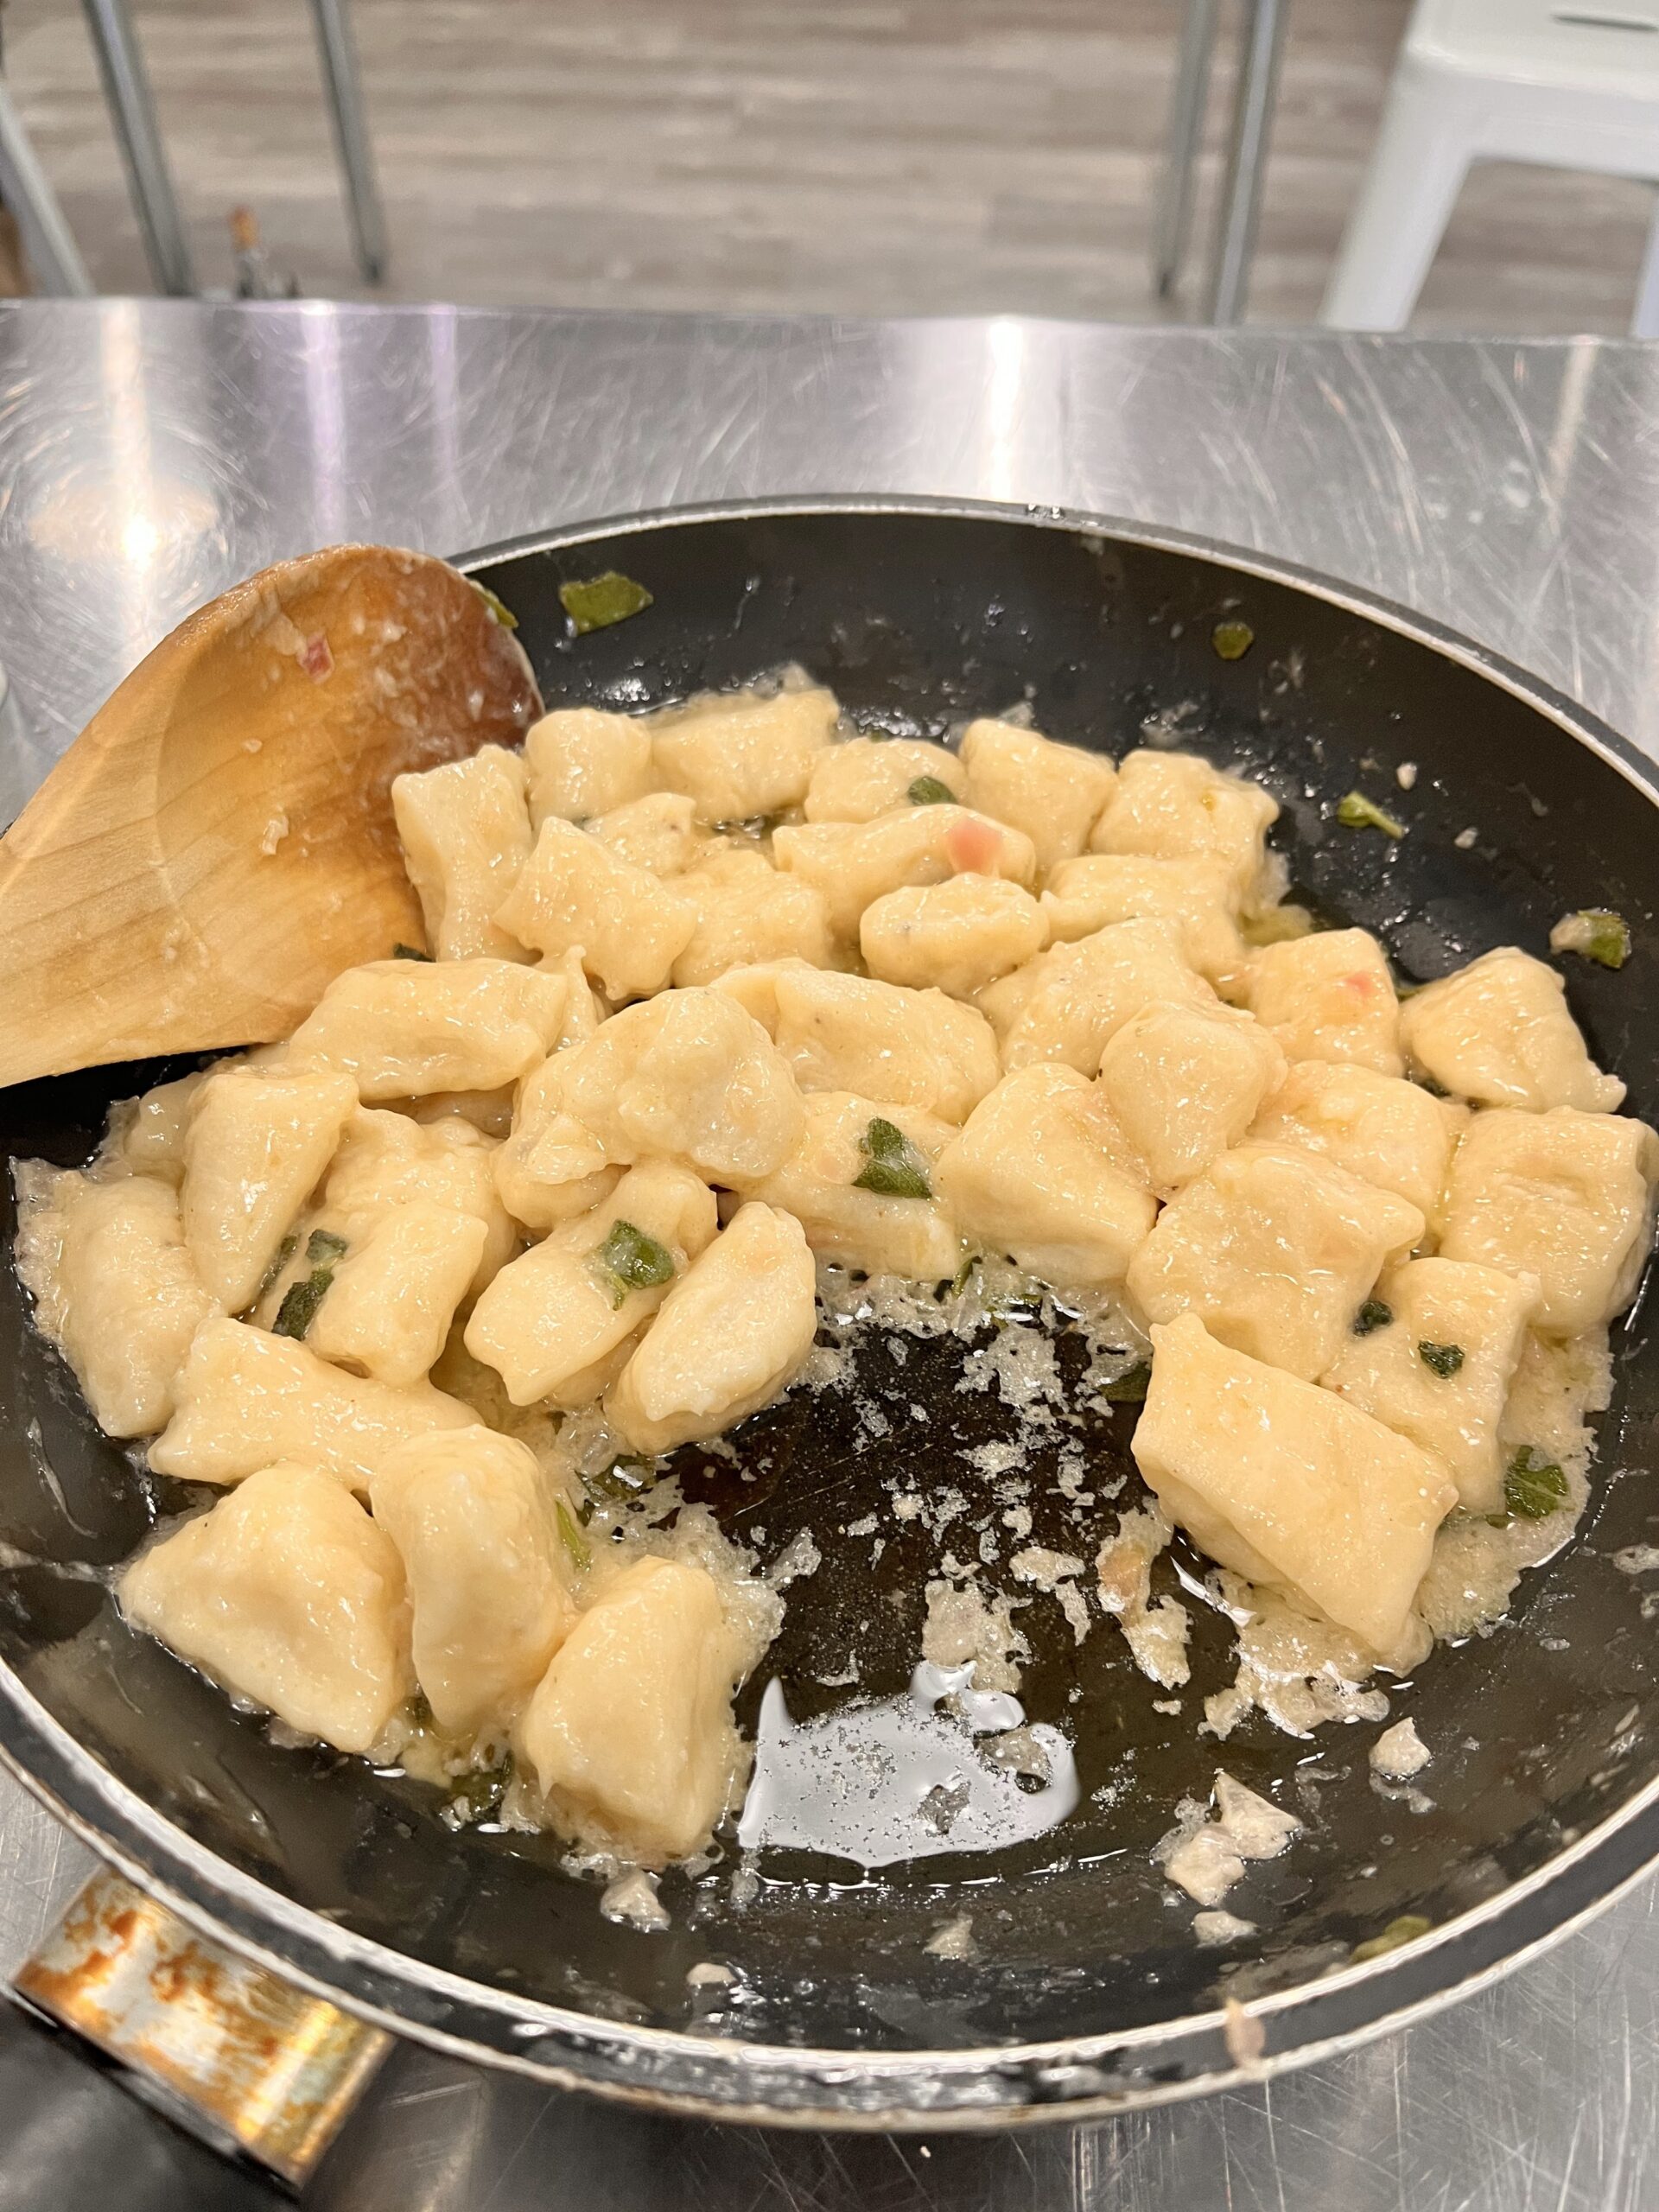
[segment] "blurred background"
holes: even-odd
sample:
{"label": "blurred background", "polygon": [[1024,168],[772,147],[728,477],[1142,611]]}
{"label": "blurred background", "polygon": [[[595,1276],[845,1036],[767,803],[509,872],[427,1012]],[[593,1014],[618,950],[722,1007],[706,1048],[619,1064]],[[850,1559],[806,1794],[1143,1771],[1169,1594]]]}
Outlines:
{"label": "blurred background", "polygon": [[[339,298],[861,315],[1006,313],[1143,321],[1204,314],[1202,266],[1224,168],[1243,0],[1223,0],[1196,168],[1196,202],[1185,280],[1167,297],[1154,287],[1150,242],[1185,10],[1179,0],[349,0],[364,102],[391,245],[383,281],[367,282],[353,258],[307,0],[129,0],[198,289],[232,289],[232,209],[252,212],[272,287]],[[1497,161],[1471,169],[1410,321],[1417,330],[1559,333],[1628,330],[1655,194],[1647,181]],[[1410,9],[1409,0],[1287,0],[1246,312],[1254,321],[1313,322],[1367,168]],[[85,11],[69,0],[4,0],[0,31],[11,103],[99,292],[156,290]],[[30,281],[14,249],[0,277],[11,291]],[[1627,5],[1609,13],[1630,26],[1647,11]],[[1537,0],[1497,0],[1529,17]]]}

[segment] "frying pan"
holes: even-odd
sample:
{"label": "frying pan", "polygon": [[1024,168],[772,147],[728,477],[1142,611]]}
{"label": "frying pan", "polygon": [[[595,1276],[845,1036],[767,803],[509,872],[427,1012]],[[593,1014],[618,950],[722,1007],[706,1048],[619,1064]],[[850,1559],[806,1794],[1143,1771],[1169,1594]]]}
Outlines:
{"label": "frying pan", "polygon": [[[1617,1383],[1586,1515],[1572,1544],[1523,1580],[1503,1624],[1434,1653],[1392,1699],[1435,1751],[1415,1797],[1379,1795],[1366,1763],[1376,1726],[1333,1726],[1300,1740],[1253,1716],[1222,1746],[1198,1732],[1199,1700],[1231,1679],[1226,1626],[1199,1605],[1183,1712],[1161,1714],[1109,1623],[1078,1643],[1053,1600],[1038,1597],[1018,1617],[1032,1646],[1021,1699],[1076,1742],[1078,1808],[1046,1833],[990,1855],[944,1852],[868,1872],[849,1858],[779,1848],[665,1878],[666,1932],[608,1921],[555,1839],[443,1824],[431,1789],[316,1748],[291,1748],[117,1616],[104,1573],[194,1494],[152,1478],[97,1432],[7,1270],[0,1299],[0,1748],[21,1777],[124,1872],[205,1930],[398,2032],[569,2086],[725,2119],[820,2126],[1001,2126],[1174,2098],[1236,2078],[1221,2006],[1246,1998],[1265,2037],[1260,2068],[1304,2062],[1446,2001],[1554,1938],[1636,1877],[1659,1849],[1659,1636],[1617,1553],[1649,1541],[1659,1517],[1659,1356],[1641,1310],[1615,1333]],[[1395,607],[1255,556],[1107,519],[925,502],[826,500],[649,515],[491,548],[463,563],[511,607],[549,702],[642,709],[799,662],[866,729],[925,735],[1025,700],[1045,733],[1118,754],[1150,739],[1245,766],[1276,795],[1294,890],[1327,919],[1376,931],[1407,978],[1425,979],[1507,942],[1542,954],[1554,918],[1592,903],[1628,918],[1635,950],[1619,974],[1572,963],[1569,998],[1598,1059],[1628,1078],[1632,1113],[1659,1110],[1659,776],[1629,745],[1521,671]],[[785,1401],[742,1433],[740,1468],[688,1450],[683,1483],[767,1560],[809,1529],[824,1554],[740,1707],[747,1727],[774,1675],[797,1722],[903,1692],[916,1658],[933,1540],[887,1511],[891,1477],[969,1486],[939,1439],[970,1446],[1014,1433],[996,1395],[957,1393],[959,1344],[915,1346],[906,1394],[930,1416],[872,1446],[848,1392]],[[1184,1796],[1205,1798],[1218,1764],[1308,1823],[1282,1859],[1253,1867],[1227,1902],[1259,1935],[1208,1949],[1149,1855]],[[0,1093],[0,1149],[77,1163],[91,1151],[109,1104],[178,1067],[110,1068]],[[611,568],[649,587],[650,609],[613,629],[572,638],[557,587]],[[1090,1484],[1133,1503],[1132,1406],[1090,1417]],[[1358,785],[1408,820],[1402,842],[1338,826],[1329,802]],[[1057,1513],[1042,1440],[1029,1446],[1037,1542],[1093,1552]],[[1356,1965],[1353,1948],[1405,1913],[1433,1923],[1423,1939]],[[928,1940],[966,1910],[976,1955],[938,1957]],[[1255,633],[1242,659],[1218,658],[1211,633],[1224,618]],[[874,1511],[890,1540],[882,1554],[840,1533]],[[1202,1568],[1177,1548],[1157,1576]]]}

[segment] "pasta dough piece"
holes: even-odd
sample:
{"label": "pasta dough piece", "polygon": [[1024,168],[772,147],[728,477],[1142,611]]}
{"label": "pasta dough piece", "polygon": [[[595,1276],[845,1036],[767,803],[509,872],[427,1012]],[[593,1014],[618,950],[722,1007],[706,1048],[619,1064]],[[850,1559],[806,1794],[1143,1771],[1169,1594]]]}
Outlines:
{"label": "pasta dough piece", "polygon": [[918,988],[934,988],[964,999],[1035,957],[1046,942],[1047,927],[1043,911],[1027,892],[1014,882],[990,876],[963,874],[935,886],[900,888],[874,901],[864,912],[860,925],[860,946],[870,974],[888,983]]}
{"label": "pasta dough piece", "polygon": [[1285,1058],[1270,1034],[1248,1016],[1221,1006],[1154,1003],[1134,1015],[1113,1033],[1102,1054],[1098,1087],[1119,1128],[1144,1164],[1149,1185],[1161,1196],[1168,1196],[1243,1138],[1264,1097],[1284,1077]]}
{"label": "pasta dough piece", "polygon": [[35,1300],[37,1323],[73,1370],[99,1428],[115,1438],[155,1433],[167,1421],[174,1408],[174,1384],[198,1327],[219,1309],[200,1278],[184,1243],[176,1193],[163,1182],[137,1174],[105,1182],[33,1161],[16,1164],[19,1220],[14,1256],[19,1276]]}
{"label": "pasta dough piece", "polygon": [[851,1091],[866,1097],[918,1108],[959,1123],[995,1084],[1000,1073],[994,1033],[982,1014],[933,990],[912,991],[870,979],[815,969],[800,962],[780,962],[766,967],[733,970],[715,988],[742,1005],[768,1031],[801,1089]]}
{"label": "pasta dough piece", "polygon": [[943,785],[953,799],[963,800],[969,778],[963,762],[944,747],[927,741],[861,737],[834,744],[816,757],[803,810],[807,822],[861,823],[910,804],[910,786],[923,777]]}
{"label": "pasta dough piece", "polygon": [[676,876],[694,863],[700,851],[710,840],[697,828],[692,800],[678,792],[652,792],[605,812],[586,825],[617,857],[659,878]]}
{"label": "pasta dough piece", "polygon": [[538,1683],[575,1616],[562,1551],[535,1456],[523,1443],[477,1426],[404,1442],[390,1452],[373,1478],[370,1496],[376,1522],[395,1544],[405,1575],[412,1621],[412,1656],[416,1677],[440,1727],[463,1736],[502,1730]]}
{"label": "pasta dough piece", "polygon": [[[1097,1073],[1105,1046],[1122,1025],[1150,1004],[1166,1002],[1215,1007],[1217,995],[1185,962],[1179,926],[1166,920],[1137,919],[1114,925],[1073,945],[1056,946],[993,990],[1025,982],[1003,1041],[1003,1065],[1011,1071],[1040,1061],[1062,1061],[1090,1077]],[[980,1003],[995,1019],[997,1009],[986,995]]]}
{"label": "pasta dough piece", "polygon": [[293,1059],[350,1073],[365,1103],[413,1098],[434,1092],[494,1089],[515,1081],[543,1058],[559,1033],[566,995],[562,975],[496,959],[472,958],[431,963],[392,958],[347,970],[335,979],[291,1039]]}
{"label": "pasta dough piece", "polygon": [[1097,1087],[1064,1065],[1038,1064],[1006,1077],[976,1109],[938,1164],[938,1187],[968,1237],[1050,1282],[1105,1288],[1122,1284],[1131,1257],[1152,1228],[1157,1208]]}
{"label": "pasta dough piece", "polygon": [[1096,821],[1114,794],[1117,774],[1111,760],[1092,751],[1052,741],[1034,730],[983,717],[969,723],[961,740],[961,759],[968,772],[968,805],[1026,834],[1035,849],[1038,867],[1043,873],[1083,852]]}
{"label": "pasta dough piece", "polygon": [[124,1121],[117,1150],[123,1164],[136,1174],[153,1176],[176,1187],[182,1182],[185,1163],[184,1142],[193,1099],[209,1071],[204,1070],[156,1087],[130,1103],[131,1109]]}
{"label": "pasta dough piece", "polygon": [[1289,1059],[1335,1061],[1364,1066],[1384,1077],[1402,1075],[1399,1004],[1382,949],[1367,931],[1352,929],[1319,932],[1264,947],[1255,956],[1249,970],[1248,1002],[1258,1020],[1271,1029]]}
{"label": "pasta dough piece", "polygon": [[348,1247],[304,1337],[310,1349],[325,1360],[391,1386],[407,1385],[425,1378],[442,1351],[456,1312],[474,1278],[489,1233],[478,1217],[422,1198],[375,1212],[361,1225],[353,1221]]}
{"label": "pasta dough piece", "polygon": [[288,1726],[350,1753],[368,1753],[411,1689],[402,1565],[391,1538],[331,1476],[303,1463],[282,1463],[253,1471],[238,1491],[142,1554],[122,1577],[118,1598],[127,1618],[235,1692],[266,1707]]}
{"label": "pasta dough piece", "polygon": [[1432,1256],[1409,1261],[1382,1276],[1375,1295],[1392,1318],[1350,1338],[1322,1378],[1325,1387],[1441,1459],[1457,1486],[1460,1503],[1471,1513],[1500,1512],[1504,1503],[1500,1425],[1538,1297],[1538,1285],[1485,1267]]}
{"label": "pasta dough piece", "polygon": [[429,1430],[465,1427],[475,1417],[468,1408],[424,1383],[401,1389],[345,1374],[302,1344],[232,1319],[211,1319],[198,1331],[175,1386],[175,1411],[149,1452],[149,1464],[156,1472],[226,1486],[278,1461],[291,1459],[320,1467],[349,1489],[365,1491],[373,1471],[392,1445]]}
{"label": "pasta dough piece", "polygon": [[1217,771],[1196,755],[1141,749],[1128,755],[1120,765],[1116,794],[1097,823],[1089,842],[1093,852],[1163,859],[1213,861],[1224,865],[1231,900],[1249,911],[1268,902],[1274,887],[1265,847],[1266,830],[1278,817],[1278,805],[1260,785]]}
{"label": "pasta dough piece", "polygon": [[512,1132],[494,1156],[494,1186],[507,1213],[529,1229],[547,1230],[600,1205],[614,1187],[621,1173],[596,1136],[565,1109],[563,1086],[565,1055],[549,1059],[525,1081],[520,1090]]}
{"label": "pasta dough piece", "polygon": [[185,1172],[180,1204],[184,1236],[199,1275],[221,1308],[235,1313],[252,1303],[287,1232],[329,1165],[346,1122],[357,1109],[357,1090],[349,1076],[320,1071],[268,1071],[232,1061],[212,1070],[194,1096],[184,1143]]}
{"label": "pasta dough piece", "polygon": [[634,1450],[655,1454],[717,1435],[779,1395],[798,1370],[812,1345],[817,1321],[813,1261],[799,1222],[768,1205],[747,1202],[669,1293],[639,1347],[605,1398],[606,1417]]}
{"label": "pasta dough piece", "polygon": [[556,1826],[584,1844],[620,1848],[634,1863],[659,1866],[694,1851],[727,1808],[745,1757],[730,1718],[729,1701],[742,1665],[741,1643],[726,1622],[715,1583],[702,1567],[646,1555],[632,1563],[578,1618],[523,1714],[518,1734],[518,1754],[533,1771]]}
{"label": "pasta dough piece", "polygon": [[528,858],[532,839],[526,799],[526,768],[521,755],[486,744],[475,754],[427,771],[400,775],[391,781],[392,810],[408,874],[421,904],[429,947],[437,959],[446,961],[481,956],[520,962],[530,956],[491,918]]}
{"label": "pasta dough piece", "polygon": [[1011,879],[1029,890],[1035,880],[1035,852],[1028,838],[964,807],[941,804],[904,807],[862,823],[823,823],[781,827],[772,836],[772,852],[777,867],[817,887],[827,901],[832,931],[842,940],[855,941],[861,914],[874,899],[898,888],[933,885],[963,873]]}
{"label": "pasta dough piece", "polygon": [[1540,1113],[1498,1108],[1473,1115],[1452,1160],[1440,1243],[1440,1255],[1537,1278],[1541,1294],[1535,1326],[1548,1335],[1575,1337],[1613,1318],[1633,1296],[1651,1241],[1654,1183],[1659,1169],[1659,1140],[1647,1125],[1636,1120],[1563,1107]]}
{"label": "pasta dough piece", "polygon": [[607,1160],[626,1162],[651,1155],[682,1160],[709,1180],[727,1185],[772,1173],[799,1139],[802,1111],[799,1093],[787,1062],[762,1028],[730,995],[720,989],[679,990],[614,1015],[589,1042],[559,1059],[558,1094],[567,1112],[596,1139]]}
{"label": "pasta dough piece", "polygon": [[838,704],[829,690],[789,688],[768,696],[752,691],[707,695],[651,719],[654,764],[664,785],[693,798],[698,820],[706,824],[734,823],[775,816],[802,804],[818,756],[830,746],[839,715]]}
{"label": "pasta dough piece", "polygon": [[[658,1310],[690,1263],[713,1242],[718,1212],[713,1194],[689,1170],[658,1160],[632,1170],[594,1211],[564,1224],[543,1242],[505,1268],[480,1298],[466,1328],[464,1342],[474,1357],[500,1374],[512,1403],[522,1406],[545,1400],[566,1408],[589,1402],[612,1377],[594,1371]],[[620,1224],[634,1253],[645,1253],[646,1266],[618,1274],[605,1263]],[[666,1260],[669,1270],[649,1282],[641,1279]],[[645,1253],[641,1238],[660,1249]]]}
{"label": "pasta dough piece", "polygon": [[366,1217],[415,1201],[428,1200],[480,1221],[486,1233],[468,1291],[477,1293],[511,1255],[517,1240],[513,1225],[497,1191],[494,1165],[503,1149],[463,1118],[451,1116],[428,1124],[391,1111],[363,1109],[349,1121],[324,1188],[325,1210],[333,1217]]}
{"label": "pasta dough piece", "polygon": [[1170,1202],[1128,1268],[1128,1289],[1151,1322],[1165,1323],[1188,1311],[1196,1313],[1219,1342],[1312,1381],[1331,1365],[1387,1259],[1407,1252],[1424,1234],[1424,1218],[1415,1207],[1310,1154],[1249,1143],[1222,1154]]}
{"label": "pasta dough piece", "polygon": [[[826,1090],[811,1093],[804,1101],[804,1124],[798,1145],[776,1172],[748,1186],[748,1194],[798,1219],[813,1252],[849,1267],[935,1283],[955,1275],[961,1260],[961,1238],[946,1207],[939,1201],[937,1167],[940,1156],[957,1134],[952,1126],[918,1109],[877,1103],[849,1093]],[[899,1129],[912,1150],[932,1196],[893,1195],[859,1186],[858,1177],[869,1172],[874,1156],[868,1144],[872,1123],[880,1120]]]}
{"label": "pasta dough piece", "polygon": [[524,747],[532,834],[537,835],[550,815],[576,823],[600,816],[642,797],[658,788],[649,725],[639,718],[584,708],[557,709],[543,716],[526,734]]}
{"label": "pasta dough piece", "polygon": [[1058,943],[1076,941],[1113,924],[1133,918],[1157,918],[1177,923],[1188,963],[1227,996],[1236,995],[1249,958],[1234,913],[1234,874],[1224,861],[1185,858],[1174,860],[1127,855],[1090,854],[1061,862],[1050,874],[1041,901],[1052,938]]}
{"label": "pasta dough piece", "polygon": [[1456,1500],[1456,1491],[1440,1459],[1336,1395],[1223,1344],[1192,1313],[1153,1330],[1153,1376],[1131,1445],[1139,1467],[1165,1510],[1212,1558],[1253,1580],[1286,1584],[1382,1656],[1395,1649],[1405,1633],[1412,1601],[1429,1561],[1434,1530]]}
{"label": "pasta dough piece", "polygon": [[695,928],[695,911],[645,870],[624,859],[601,840],[551,815],[542,824],[534,849],[495,919],[523,943],[554,957],[580,946],[586,967],[613,1001],[647,995],[662,988]]}
{"label": "pasta dough piece", "polygon": [[816,966],[830,966],[835,955],[826,899],[813,886],[775,869],[757,849],[734,848],[715,852],[675,882],[676,893],[694,909],[697,920],[692,936],[674,964],[671,981],[677,988],[710,984],[734,967],[797,957]]}
{"label": "pasta dough piece", "polygon": [[1412,995],[1402,1011],[1402,1036],[1414,1065],[1449,1091],[1476,1103],[1542,1111],[1562,1106],[1586,1112],[1613,1112],[1624,1101],[1625,1085],[1618,1077],[1600,1072],[1589,1058],[1585,1041],[1567,1006],[1563,980],[1554,970],[1514,947],[1497,949]]}
{"label": "pasta dough piece", "polygon": [[1313,1152],[1380,1188],[1392,1191],[1422,1212],[1432,1225],[1437,1221],[1452,1152],[1469,1116],[1467,1109],[1436,1097],[1419,1085],[1351,1064],[1312,1060],[1294,1063],[1248,1133],[1253,1141]]}

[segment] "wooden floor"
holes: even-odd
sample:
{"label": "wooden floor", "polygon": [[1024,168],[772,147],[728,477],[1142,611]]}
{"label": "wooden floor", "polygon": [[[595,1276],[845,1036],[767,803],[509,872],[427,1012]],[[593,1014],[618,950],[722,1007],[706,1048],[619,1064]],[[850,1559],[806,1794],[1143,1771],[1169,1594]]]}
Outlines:
{"label": "wooden floor", "polygon": [[[394,245],[388,299],[896,314],[1006,311],[1136,321],[1185,311],[1153,298],[1147,273],[1148,227],[1175,43],[1177,0],[355,0],[355,19]],[[240,200],[256,209],[275,260],[310,293],[357,296],[304,0],[132,0],[203,283],[228,283],[227,211]],[[1418,327],[1560,333],[1624,328],[1653,195],[1641,185],[1493,166],[1471,178],[1421,304]],[[1371,138],[1407,0],[1294,0],[1251,305],[1254,320],[1312,321]],[[79,10],[67,0],[6,0],[7,79],[102,289],[149,289]],[[1205,179],[1214,184],[1226,86],[1214,86]]]}

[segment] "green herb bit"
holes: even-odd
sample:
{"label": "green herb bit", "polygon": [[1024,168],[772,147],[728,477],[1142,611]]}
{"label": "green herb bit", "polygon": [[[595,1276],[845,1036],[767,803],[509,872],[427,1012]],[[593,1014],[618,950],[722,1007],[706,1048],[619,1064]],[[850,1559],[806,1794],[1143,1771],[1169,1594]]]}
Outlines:
{"label": "green herb bit", "polygon": [[1417,1914],[1405,1914],[1398,1916],[1386,1926],[1381,1934],[1357,1945],[1351,1953],[1351,1962],[1359,1963],[1380,1956],[1419,1939],[1431,1931],[1433,1923],[1427,1916]]}
{"label": "green herb bit", "polygon": [[1103,1386],[1099,1395],[1109,1404],[1136,1404],[1144,1402],[1147,1395],[1151,1376],[1151,1364],[1143,1362],[1128,1370],[1125,1373]]}
{"label": "green herb bit", "polygon": [[1380,1299],[1371,1299],[1364,1302],[1357,1311],[1351,1325],[1351,1332],[1355,1336],[1363,1337],[1392,1325],[1395,1317],[1391,1307]]}
{"label": "green herb bit", "polygon": [[399,941],[394,944],[391,957],[397,959],[431,963],[434,957],[429,953]]}
{"label": "green herb bit", "polygon": [[1463,1348],[1454,1344],[1440,1344],[1427,1340],[1420,1340],[1417,1348],[1420,1358],[1433,1373],[1442,1379],[1449,1379],[1459,1372],[1464,1364],[1465,1357]]}
{"label": "green herb bit", "polygon": [[297,1234],[291,1232],[283,1237],[262,1281],[253,1302],[256,1306],[279,1278],[294,1256],[298,1243]]}
{"label": "green herb bit", "polygon": [[1218,658],[1228,662],[1238,661],[1249,652],[1255,641],[1255,633],[1249,624],[1239,620],[1227,620],[1216,624],[1211,633],[1212,646]]}
{"label": "green herb bit", "polygon": [[924,774],[914,779],[908,786],[906,795],[910,804],[919,806],[956,803],[956,794],[938,777]]}
{"label": "green herb bit", "polygon": [[611,1280],[613,1306],[620,1307],[632,1293],[658,1287],[672,1280],[677,1269],[672,1254],[664,1244],[627,1220],[617,1220],[594,1255],[594,1265]]}
{"label": "green herb bit", "polygon": [[559,587],[559,598],[577,636],[615,625],[639,613],[653,603],[653,594],[640,583],[616,571],[607,571],[589,580],[565,582]]}
{"label": "green herb bit", "polygon": [[486,1820],[499,1807],[512,1776],[510,1761],[488,1770],[474,1770],[454,1779],[451,1802],[458,1802],[462,1809],[461,1817],[465,1823]]}
{"label": "green herb bit", "polygon": [[1345,827],[1357,830],[1376,829],[1391,840],[1398,841],[1407,835],[1406,826],[1357,789],[1345,794],[1338,803],[1336,811],[1337,820]]}
{"label": "green herb bit", "polygon": [[1567,1503],[1570,1489],[1563,1468],[1531,1446],[1525,1446],[1517,1450],[1505,1471],[1504,1500],[1510,1513],[1528,1520],[1541,1520]]}
{"label": "green herb bit", "polygon": [[581,1527],[564,1500],[561,1498],[556,1502],[556,1518],[560,1538],[573,1564],[580,1570],[585,1570],[591,1565],[592,1554],[591,1548]]}
{"label": "green herb bit", "polygon": [[1617,970],[1625,963],[1633,947],[1630,925],[1621,915],[1612,910],[1590,909],[1565,916],[1552,928],[1549,941],[1552,950],[1573,952],[1609,969]]}
{"label": "green herb bit", "polygon": [[963,1260],[956,1274],[950,1281],[949,1287],[950,1294],[959,1296],[966,1288],[978,1266],[978,1254],[970,1254]]}
{"label": "green herb bit", "polygon": [[496,623],[509,631],[516,631],[519,626],[518,618],[490,588],[474,579],[469,579],[472,588],[483,601]]}
{"label": "green herb bit", "polygon": [[346,1239],[333,1231],[321,1229],[312,1231],[306,1246],[306,1258],[311,1264],[311,1274],[291,1283],[280,1303],[272,1333],[302,1341],[333,1282],[335,1268],[349,1249]]}
{"label": "green herb bit", "polygon": [[640,1455],[622,1454],[603,1470],[582,1475],[583,1486],[593,1499],[607,1503],[624,1502],[638,1497],[652,1486],[655,1475],[654,1461]]}
{"label": "green herb bit", "polygon": [[334,1265],[345,1256],[349,1248],[347,1240],[338,1233],[324,1229],[318,1229],[311,1232],[306,1248],[306,1258],[315,1265]]}
{"label": "green herb bit", "polygon": [[931,1200],[933,1195],[925,1159],[896,1124],[882,1117],[873,1118],[859,1142],[868,1163],[854,1181],[854,1186],[886,1197]]}

